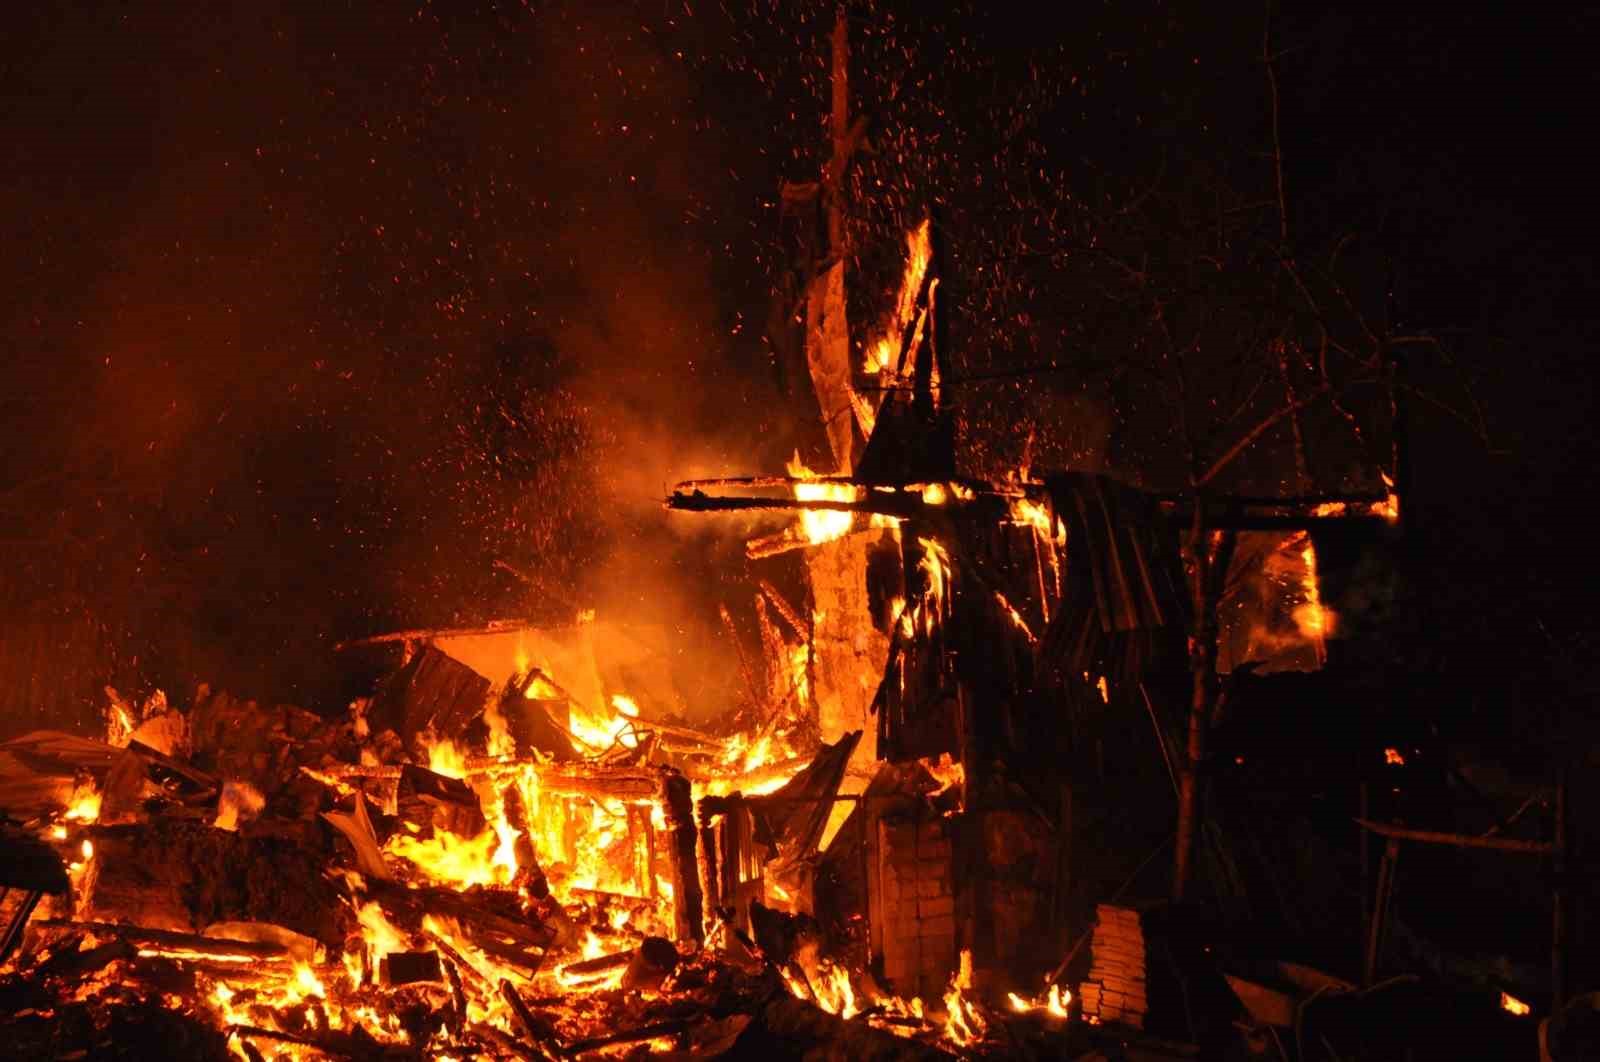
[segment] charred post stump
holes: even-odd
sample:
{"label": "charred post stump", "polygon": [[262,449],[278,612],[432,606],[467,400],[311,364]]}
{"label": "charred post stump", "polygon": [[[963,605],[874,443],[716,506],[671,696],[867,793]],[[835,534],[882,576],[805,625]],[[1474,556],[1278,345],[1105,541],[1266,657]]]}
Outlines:
{"label": "charred post stump", "polygon": [[680,940],[691,939],[703,943],[702,902],[697,856],[697,832],[691,787],[687,778],[675,771],[663,771],[660,798],[671,836],[668,848],[668,863],[673,895],[675,936]]}

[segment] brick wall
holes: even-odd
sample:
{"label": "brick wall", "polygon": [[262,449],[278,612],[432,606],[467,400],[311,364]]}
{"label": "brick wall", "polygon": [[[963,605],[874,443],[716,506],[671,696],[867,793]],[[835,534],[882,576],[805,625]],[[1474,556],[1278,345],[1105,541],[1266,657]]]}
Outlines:
{"label": "brick wall", "polygon": [[1147,1009],[1144,941],[1138,911],[1102,904],[1097,907],[1096,920],[1090,945],[1091,967],[1088,975],[1080,985],[1078,994],[1084,1016],[1098,1021],[1142,1028]]}
{"label": "brick wall", "polygon": [[938,998],[956,966],[955,900],[952,876],[952,847],[947,819],[933,818],[916,821],[879,820],[878,861],[882,916],[881,942],[884,973],[899,995]]}

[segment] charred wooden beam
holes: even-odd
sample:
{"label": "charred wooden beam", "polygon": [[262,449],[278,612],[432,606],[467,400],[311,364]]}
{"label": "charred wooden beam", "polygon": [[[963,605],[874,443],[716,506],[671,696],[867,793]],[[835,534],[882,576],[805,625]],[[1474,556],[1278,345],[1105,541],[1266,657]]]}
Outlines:
{"label": "charred wooden beam", "polygon": [[538,772],[541,793],[563,796],[580,796],[595,799],[614,799],[626,802],[653,803],[663,800],[661,774],[657,769],[647,767],[625,768],[580,764],[546,767]]}
{"label": "charred wooden beam", "polygon": [[697,807],[699,831],[700,878],[703,892],[703,901],[708,911],[714,912],[721,906],[720,881],[717,850],[716,831],[712,821],[714,813],[708,812],[702,799]]}
{"label": "charred wooden beam", "polygon": [[561,967],[558,973],[563,977],[589,978],[626,967],[632,959],[634,953],[633,948],[625,951],[577,961]]}
{"label": "charred wooden beam", "polygon": [[682,1020],[666,1020],[652,1023],[631,1029],[570,1042],[567,1046],[568,1053],[574,1056],[601,1048],[645,1041],[667,1036],[679,1036],[687,1030],[689,1024]]}
{"label": "charred wooden beam", "polygon": [[780,1044],[785,1051],[802,1054],[812,1047],[819,1047],[831,1057],[889,1060],[947,1059],[951,1056],[937,1048],[878,1029],[865,1022],[844,1020],[788,993],[778,993],[771,996],[734,1048],[734,1053],[740,1057],[770,1050]]}
{"label": "charred wooden beam", "polygon": [[[879,492],[900,492],[920,497],[924,488],[933,484],[918,482],[888,483],[878,480],[838,475],[822,475],[810,477],[767,476],[723,477],[682,481],[674,486],[674,493],[699,492],[717,489],[788,489],[798,485],[838,485]],[[1011,498],[1025,497],[1028,492],[1024,487],[995,484],[979,480],[957,477],[937,481],[940,486],[957,486],[975,493]],[[1382,501],[1382,496],[1371,500]]]}
{"label": "charred wooden beam", "polygon": [[[421,936],[434,946],[448,961],[445,968],[450,977],[454,992],[462,976],[470,977],[476,989],[486,992],[493,991],[494,987],[485,974],[480,971],[447,940],[425,926],[421,930]],[[462,1013],[465,1014],[464,1003]]]}
{"label": "charred wooden beam", "polygon": [[44,894],[38,890],[32,890],[25,893],[21,901],[17,904],[0,940],[0,964],[7,959],[20,943],[29,920]]}
{"label": "charred wooden beam", "polygon": [[[530,972],[538,970],[557,933],[549,926],[519,920],[486,908],[483,903],[469,900],[448,889],[430,887],[412,888],[386,882],[369,882],[372,894],[393,917],[412,927],[420,927],[426,914],[455,918],[475,946],[489,955]],[[437,945],[440,938],[430,935],[430,939]]]}
{"label": "charred wooden beam", "polygon": [[1224,507],[1304,508],[1333,504],[1354,505],[1374,505],[1386,503],[1390,498],[1387,494],[1379,492],[1328,492],[1286,496],[1221,495],[1212,497]]}
{"label": "charred wooden beam", "polygon": [[1236,513],[1231,514],[1217,514],[1207,518],[1207,525],[1213,529],[1234,531],[1297,530],[1310,530],[1329,527],[1346,527],[1365,524],[1375,527],[1390,526],[1391,522],[1386,517],[1370,514],[1331,515],[1327,516],[1303,515],[1279,515]]}
{"label": "charred wooden beam", "polygon": [[[691,512],[784,511],[822,511],[873,514],[907,519],[952,508],[925,501],[920,485],[906,484],[883,490],[845,476],[794,480],[781,477],[750,477],[750,486],[770,486],[835,482],[860,488],[866,497],[854,500],[743,497],[707,494],[699,484],[745,486],[740,481],[689,481],[678,486],[665,502],[667,509]],[[1244,530],[1307,529],[1318,526],[1347,525],[1352,521],[1392,523],[1389,517],[1371,511],[1320,515],[1313,510],[1331,503],[1370,507],[1388,502],[1387,495],[1357,494],[1330,494],[1276,499],[1263,497],[1212,497],[1207,500],[1207,526],[1219,529]],[[966,508],[981,507],[996,519],[1006,518],[1011,500],[1028,496],[1026,492],[1001,490],[988,485],[973,489],[973,499],[955,504]],[[1163,504],[1166,511],[1185,520],[1193,510],[1192,499],[1169,496]],[[768,548],[779,551],[785,546],[773,536]],[[1275,510],[1254,513],[1252,509]]]}
{"label": "charred wooden beam", "polygon": [[534,1062],[549,1062],[552,1056],[519,1041],[498,1029],[485,1024],[468,1025],[468,1032],[475,1038],[499,1048],[517,1057]]}
{"label": "charred wooden beam", "polygon": [[809,757],[802,758],[796,757],[784,761],[766,764],[749,771],[743,772],[734,777],[713,772],[694,773],[697,781],[724,781],[754,790],[776,779],[785,779],[791,776],[811,762]]}
{"label": "charred wooden beam", "polygon": [[246,956],[256,958],[281,958],[290,956],[289,948],[273,942],[235,940],[119,923],[46,919],[38,923],[41,927],[92,933],[99,937],[110,937],[164,949],[221,958]]}
{"label": "charred wooden beam", "polygon": [[1555,845],[1549,842],[1532,841],[1493,837],[1474,836],[1435,831],[1423,830],[1376,822],[1358,818],[1357,822],[1364,828],[1386,838],[1440,844],[1461,848],[1478,848],[1537,855],[1547,855],[1554,853]]}
{"label": "charred wooden beam", "polygon": [[473,811],[481,815],[481,805],[476,793],[463,781],[440,774],[413,764],[404,764],[401,769],[399,793],[402,798],[409,796],[440,806],[450,806]]}
{"label": "charred wooden beam", "polygon": [[486,822],[477,793],[462,780],[448,777],[413,764],[407,764],[402,767],[396,794],[399,817],[420,826],[441,826],[461,836],[476,836],[485,826]]}
{"label": "charred wooden beam", "polygon": [[385,644],[416,642],[430,642],[439,639],[534,630],[534,626],[526,621],[509,619],[490,622],[482,626],[465,628],[422,628],[390,632],[337,643],[333,646],[335,651]]}
{"label": "charred wooden beam", "polygon": [[697,835],[691,786],[689,780],[674,770],[661,775],[659,794],[671,836],[667,851],[669,874],[673,890],[674,928],[677,939],[703,942],[702,902],[697,857]]}
{"label": "charred wooden beam", "polygon": [[[712,496],[699,491],[689,493],[674,493],[667,498],[665,504],[669,510],[692,512],[783,511],[820,511],[860,513],[910,519],[927,513],[945,511],[950,506],[929,504],[918,494],[871,492],[865,500],[843,500]],[[994,519],[1004,519],[1009,511],[1006,497],[985,494],[968,501],[955,503],[970,510],[976,507]]]}
{"label": "charred wooden beam", "polygon": [[557,1031],[552,1024],[535,1014],[528,1006],[509,980],[501,979],[499,983],[499,993],[512,1012],[519,1026],[545,1056],[552,1059],[558,1058],[566,1053]]}
{"label": "charred wooden beam", "polygon": [[326,1055],[337,1058],[366,1059],[373,1057],[373,1041],[369,1038],[333,1031],[329,1031],[319,1036],[311,1036],[240,1024],[227,1025],[228,1034],[243,1039],[261,1039],[310,1047]]}
{"label": "charred wooden beam", "polygon": [[439,954],[433,951],[420,952],[392,952],[384,955],[380,961],[380,980],[385,985],[391,987],[420,982],[437,982],[444,979]]}

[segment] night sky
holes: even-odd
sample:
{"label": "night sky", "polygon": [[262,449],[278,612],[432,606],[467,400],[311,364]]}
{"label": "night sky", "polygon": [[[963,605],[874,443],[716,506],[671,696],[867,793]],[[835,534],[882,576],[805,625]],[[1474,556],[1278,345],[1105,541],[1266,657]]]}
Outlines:
{"label": "night sky", "polygon": [[[3,221],[0,488],[3,606],[19,615],[89,614],[105,628],[117,681],[183,688],[205,678],[252,694],[330,706],[330,642],[400,626],[470,623],[513,613],[564,619],[583,606],[676,624],[698,645],[719,597],[747,598],[739,527],[665,518],[662,490],[685,475],[776,469],[793,448],[819,458],[822,439],[777,347],[771,296],[785,259],[778,182],[814,179],[825,140],[825,4],[281,3],[196,4],[34,3],[9,14],[1,59]],[[1309,244],[1359,231],[1368,283],[1396,322],[1441,336],[1450,355],[1416,370],[1460,411],[1480,402],[1487,440],[1440,409],[1416,409],[1417,531],[1428,545],[1447,666],[1496,704],[1586,699],[1594,681],[1578,666],[1593,642],[1579,513],[1595,485],[1588,356],[1593,348],[1594,219],[1583,106],[1596,97],[1595,14],[1520,9],[1498,14],[1420,6],[1356,15],[1287,10],[1274,17],[1291,222]],[[1029,433],[1035,465],[1088,464],[1158,487],[1169,482],[1160,412],[1117,384],[1121,331],[1065,253],[1081,239],[1062,203],[1126,198],[1159,173],[1167,188],[1256,187],[1271,170],[1260,9],[1223,20],[1213,4],[1104,4],[1039,17],[1022,5],[931,12],[922,4],[852,6],[855,100],[874,120],[851,211],[862,320],[880,312],[897,267],[898,233],[933,202],[947,225],[956,376],[991,377],[961,390],[982,472],[1016,460]],[[1253,472],[1275,483],[1283,470],[1267,455]]]}

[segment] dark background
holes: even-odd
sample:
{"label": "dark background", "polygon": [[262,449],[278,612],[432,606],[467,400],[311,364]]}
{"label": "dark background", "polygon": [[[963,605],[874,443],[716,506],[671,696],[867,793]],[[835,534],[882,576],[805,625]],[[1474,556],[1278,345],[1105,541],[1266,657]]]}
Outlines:
{"label": "dark background", "polygon": [[[794,447],[821,457],[813,409],[771,343],[772,295],[787,261],[777,207],[779,180],[813,180],[826,144],[826,5],[452,4],[40,4],[6,15],[0,162],[7,253],[0,268],[0,527],[7,683],[0,697],[5,729],[89,718],[99,684],[168,689],[180,702],[196,681],[332,709],[348,694],[330,644],[386,629],[522,615],[561,620],[586,607],[672,626],[710,674],[729,671],[715,644],[715,603],[744,594],[743,525],[664,516],[662,489],[685,475],[775,469]],[[1364,272],[1394,322],[1441,336],[1452,362],[1424,367],[1459,411],[1481,403],[1484,430],[1420,403],[1415,415],[1416,493],[1408,509],[1426,564],[1436,713],[1466,739],[1530,739],[1536,767],[1553,719],[1582,722],[1594,698],[1587,506],[1595,475],[1589,352],[1594,263],[1586,101],[1595,97],[1594,11],[1468,11],[1405,5],[1367,13],[1273,12],[1292,227],[1310,245],[1359,232]],[[862,321],[881,311],[899,266],[899,233],[932,203],[948,230],[957,376],[976,471],[994,472],[1027,454],[1036,465],[1103,467],[1150,486],[1171,483],[1162,415],[1106,381],[1121,355],[1115,329],[1086,332],[1094,297],[1053,254],[1082,236],[1057,221],[1064,198],[1127,200],[1158,172],[1167,185],[1268,187],[1270,138],[1260,10],[1223,16],[1207,4],[1103,4],[1041,16],[1028,7],[879,4],[853,6],[852,91],[875,122],[851,212]],[[1256,472],[1283,479],[1282,439],[1266,446]]]}

